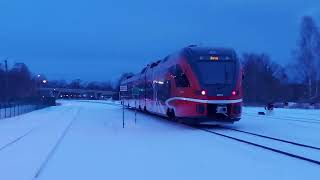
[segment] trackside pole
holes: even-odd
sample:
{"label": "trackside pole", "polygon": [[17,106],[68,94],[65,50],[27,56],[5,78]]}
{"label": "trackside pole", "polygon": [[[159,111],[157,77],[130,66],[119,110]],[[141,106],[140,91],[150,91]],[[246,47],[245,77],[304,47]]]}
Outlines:
{"label": "trackside pole", "polygon": [[128,89],[127,86],[120,86],[120,90],[119,95],[123,98],[122,99],[123,111],[123,123],[122,124],[124,129],[125,124],[124,123],[124,98],[123,93],[122,93],[122,97],[121,94],[121,92],[126,92],[127,92]]}
{"label": "trackside pole", "polygon": [[123,110],[123,129],[125,124],[124,123],[124,100],[122,100]]}
{"label": "trackside pole", "polygon": [[137,110],[136,99],[135,101],[135,123],[136,125],[137,116],[136,118],[137,114]]}

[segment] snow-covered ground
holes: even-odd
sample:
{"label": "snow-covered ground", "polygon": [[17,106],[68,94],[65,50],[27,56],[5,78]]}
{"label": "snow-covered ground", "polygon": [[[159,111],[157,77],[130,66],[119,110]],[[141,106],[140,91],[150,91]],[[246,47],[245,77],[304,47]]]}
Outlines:
{"label": "snow-covered ground", "polygon": [[271,114],[264,116],[258,114],[259,111],[264,111],[264,108],[249,107],[245,107],[243,117],[243,119],[238,123],[232,126],[242,130],[247,130],[251,132],[255,132],[260,134],[271,135],[274,137],[282,138],[288,140],[300,142],[306,144],[320,147],[320,133],[319,135],[320,127],[320,110],[300,109],[285,109],[279,108],[274,110]]}
{"label": "snow-covered ground", "polygon": [[[320,179],[320,166],[228,139],[148,115],[137,113],[137,123],[134,122],[134,111],[125,110],[125,129],[122,128],[122,108],[110,102],[99,102],[63,101],[61,106],[47,108],[12,118],[0,120],[0,179],[17,180],[29,180],[33,179],[52,180],[90,179],[94,180],[107,179],[181,179],[185,180],[204,179],[263,179]],[[231,126],[235,128],[316,146],[320,147],[320,110],[298,110],[276,109],[273,115],[265,116],[256,115],[262,108],[245,108],[243,120]],[[222,132],[222,129],[214,129]]]}

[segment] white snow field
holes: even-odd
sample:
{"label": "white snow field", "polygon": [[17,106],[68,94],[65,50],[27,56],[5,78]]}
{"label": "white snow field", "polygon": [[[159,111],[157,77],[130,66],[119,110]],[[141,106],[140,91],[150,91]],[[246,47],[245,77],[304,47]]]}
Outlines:
{"label": "white snow field", "polygon": [[[137,123],[134,122],[134,111],[125,110],[125,128],[122,128],[122,109],[117,103],[97,101],[91,102],[77,101],[62,101],[60,106],[52,107],[28,113],[14,118],[0,120],[0,180],[90,180],[125,179],[142,180],[146,179],[159,180],[169,179],[178,180],[196,180],[203,179],[272,180],[279,179],[283,180],[320,179],[320,165],[308,162],[239,142],[179,124],[167,121],[161,118],[139,113],[137,115]],[[300,110],[276,109],[272,115],[258,117],[257,113],[262,108],[246,108],[242,119],[230,127],[297,142],[320,147],[320,110]],[[209,128],[215,131],[247,139],[253,139],[245,135],[216,128]],[[309,156],[316,159],[320,151],[315,151]],[[269,146],[274,146],[270,142],[264,141]]]}

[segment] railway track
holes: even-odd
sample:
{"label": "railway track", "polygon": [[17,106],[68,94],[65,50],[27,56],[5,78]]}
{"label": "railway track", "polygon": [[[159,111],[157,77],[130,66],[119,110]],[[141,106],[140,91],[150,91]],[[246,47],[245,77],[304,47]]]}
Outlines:
{"label": "railway track", "polygon": [[32,128],[23,134],[17,137],[13,140],[0,147],[0,152],[9,147],[18,142],[30,134],[38,128],[39,127],[36,127]]}
{"label": "railway track", "polygon": [[[19,142],[29,135],[33,132],[35,131],[42,126],[43,126],[43,123],[46,124],[45,122],[40,123],[42,124],[33,127],[22,134],[18,136],[9,142],[1,146],[0,147],[0,152],[7,148],[8,148],[13,145]],[[59,115],[63,114],[67,111],[66,110],[64,111],[60,114]]]}
{"label": "railway track", "polygon": [[[66,126],[61,133],[58,138],[54,145],[46,156],[43,162],[42,162],[37,170],[34,175],[32,179],[39,179],[37,178],[41,175],[51,158],[55,153],[57,149],[71,128],[73,124],[76,119],[76,115],[79,114],[80,110],[79,108],[76,112],[75,110],[75,115],[73,119],[70,120],[70,122],[68,122]],[[0,146],[0,153],[4,150],[16,144],[21,141],[22,141],[34,132],[45,125],[47,125],[47,121],[46,121],[32,128],[21,135],[15,138],[11,141],[2,146]],[[71,111],[68,109],[67,109],[58,114],[57,115],[57,119],[59,116],[63,116],[66,113]]]}
{"label": "railway track", "polygon": [[251,132],[241,130],[229,127],[222,127],[220,128],[229,130],[243,133],[248,134],[255,136],[264,138],[273,140],[281,142],[290,144],[302,147],[318,150],[320,151],[320,147],[313,146],[299,143],[291,141],[286,140],[273,137],[259,134]]}
{"label": "railway track", "polygon": [[60,145],[71,128],[74,123],[75,119],[76,121],[76,116],[79,114],[80,110],[81,109],[78,109],[75,114],[74,118],[69,122],[61,134],[51,150],[50,151],[43,162],[42,162],[40,166],[36,172],[33,178],[34,179],[38,179],[41,175],[46,167],[50,160],[53,156],[55,153],[57,149]]}
{"label": "railway track", "polygon": [[[320,165],[320,147],[313,146],[296,142],[291,141],[273,137],[255,133],[237,129],[229,127],[220,127],[220,129],[213,130],[199,126],[194,126],[186,124],[182,124],[182,125],[210,133],[219,136],[233,140],[242,143],[260,148],[266,150],[271,151],[276,153],[303,161],[318,165]],[[240,133],[251,137],[241,137]],[[230,134],[230,131],[238,133],[238,135],[234,134]],[[114,105],[116,104],[103,103],[99,104],[105,104]],[[267,143],[263,142],[263,140],[270,141]],[[295,148],[299,150],[291,150],[295,147]],[[256,140],[255,138],[259,138],[260,140]],[[311,152],[311,155],[311,156],[307,154]],[[163,119],[163,117],[155,116],[158,117]],[[98,102],[92,102],[97,104]],[[278,144],[275,147],[274,144]],[[279,144],[283,144],[280,147]],[[252,141],[252,136],[254,140]],[[316,158],[313,157],[314,154]],[[223,130],[222,132],[219,130]]]}
{"label": "railway track", "polygon": [[[191,126],[185,124],[186,126],[219,136],[249,145],[261,148],[270,151],[287,156],[304,161],[318,165],[320,165],[320,147],[317,147],[304,144],[285,140],[272,137],[254,133],[240,130],[231,128],[222,127],[222,132],[218,130],[213,130],[199,126]],[[228,133],[231,131],[243,134],[249,135],[252,137],[242,137],[236,134]],[[272,142],[264,143],[261,139],[267,140]],[[278,145],[269,145],[274,143]],[[306,154],[310,153],[311,151],[311,156]],[[281,142],[282,146],[278,146]],[[256,137],[258,137],[259,141]]]}
{"label": "railway track", "polygon": [[85,100],[80,100],[76,102],[85,102],[97,104],[102,104],[115,106],[119,107],[123,107],[122,106],[121,104],[117,104],[112,102],[106,102],[108,101],[104,102],[95,101]]}
{"label": "railway track", "polygon": [[[314,124],[320,124],[320,120],[312,119],[306,119],[291,117],[280,117],[266,116],[269,118],[267,119],[278,120],[290,121],[297,122],[309,123]],[[260,117],[258,118],[264,117],[264,116],[252,114],[245,113],[244,115],[254,117]]]}

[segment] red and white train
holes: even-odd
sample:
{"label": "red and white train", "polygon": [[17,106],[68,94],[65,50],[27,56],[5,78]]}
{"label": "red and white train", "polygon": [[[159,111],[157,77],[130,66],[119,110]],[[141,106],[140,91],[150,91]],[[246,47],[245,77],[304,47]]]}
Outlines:
{"label": "red and white train", "polygon": [[148,65],[139,73],[121,82],[121,86],[127,86],[128,90],[124,95],[124,104],[130,107],[137,108],[151,113],[178,119],[187,123],[196,124],[207,122],[222,123],[231,123],[240,120],[242,108],[242,84],[243,74],[241,65],[234,50],[225,48],[213,48],[193,46],[189,46],[181,50],[162,59]]}

